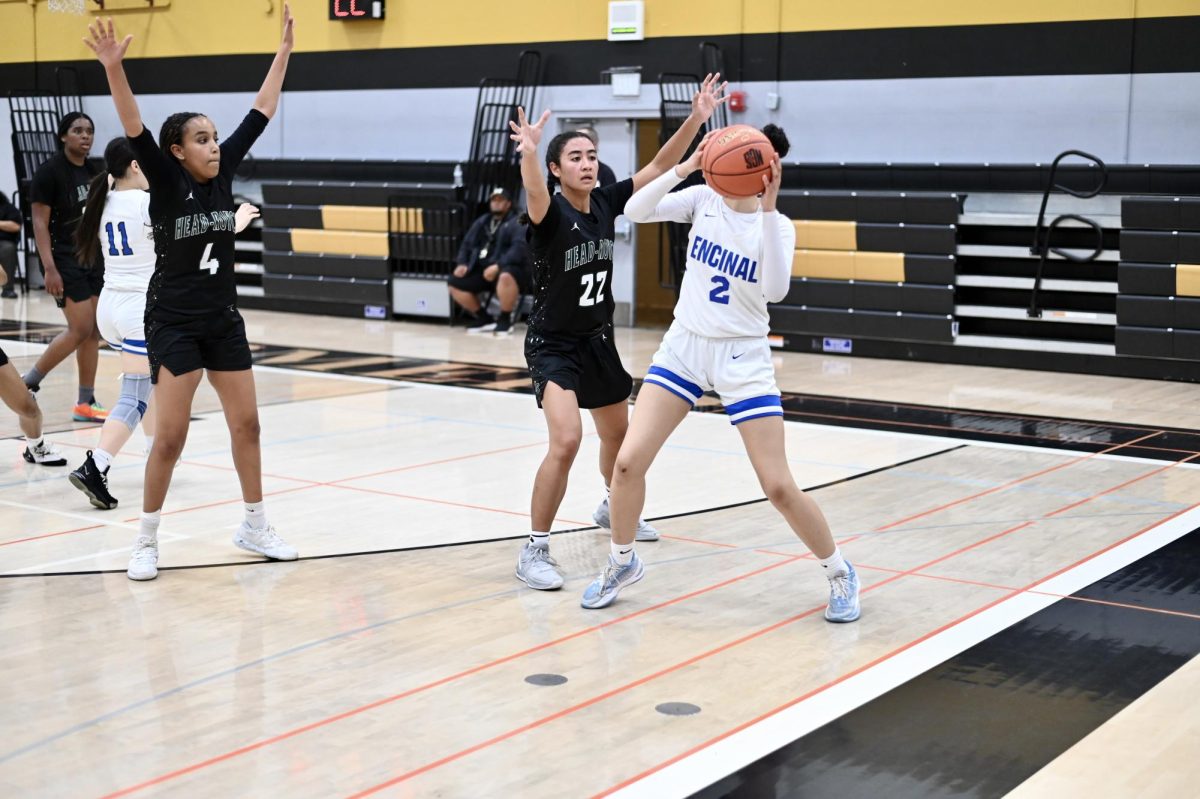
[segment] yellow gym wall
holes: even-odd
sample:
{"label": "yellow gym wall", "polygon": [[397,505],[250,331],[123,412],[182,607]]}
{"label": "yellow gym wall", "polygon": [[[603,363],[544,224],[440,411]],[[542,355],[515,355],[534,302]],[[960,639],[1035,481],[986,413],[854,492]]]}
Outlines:
{"label": "yellow gym wall", "polygon": [[[831,30],[1071,21],[1200,15],[1200,0],[1010,0],[998,2],[951,0],[749,0],[646,0],[647,37],[691,36]],[[495,0],[387,0],[387,19],[382,22],[330,22],[326,0],[296,0],[291,4],[297,19],[297,51],[321,51],[603,39],[607,18],[606,0],[526,0],[519,5]],[[282,0],[175,0],[165,9],[121,11],[113,15],[120,31],[134,34],[133,58],[272,52],[276,45]],[[48,12],[45,0],[0,0],[0,30],[4,30],[4,46],[0,48],[0,63],[67,61],[91,56],[81,41],[87,22],[101,15],[90,11],[83,17]]]}

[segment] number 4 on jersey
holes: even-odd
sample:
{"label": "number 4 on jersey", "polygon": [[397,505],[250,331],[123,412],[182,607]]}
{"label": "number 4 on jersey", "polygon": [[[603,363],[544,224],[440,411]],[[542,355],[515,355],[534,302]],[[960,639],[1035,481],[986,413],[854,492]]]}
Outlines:
{"label": "number 4 on jersey", "polygon": [[199,269],[209,271],[210,275],[215,275],[219,268],[219,262],[214,259],[210,259],[211,250],[213,246],[213,242],[209,242],[206,247],[201,257]]}

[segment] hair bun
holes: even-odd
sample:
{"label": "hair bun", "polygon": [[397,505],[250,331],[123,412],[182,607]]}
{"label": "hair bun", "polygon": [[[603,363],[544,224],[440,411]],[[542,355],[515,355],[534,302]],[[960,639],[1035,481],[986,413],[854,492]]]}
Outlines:
{"label": "hair bun", "polygon": [[782,159],[787,155],[790,149],[790,144],[787,136],[784,130],[772,122],[762,128],[763,135],[766,135],[778,155]]}

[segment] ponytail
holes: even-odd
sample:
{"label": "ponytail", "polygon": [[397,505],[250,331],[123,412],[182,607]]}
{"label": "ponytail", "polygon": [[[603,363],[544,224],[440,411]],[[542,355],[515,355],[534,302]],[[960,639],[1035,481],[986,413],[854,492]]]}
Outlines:
{"label": "ponytail", "polygon": [[126,137],[119,137],[110,141],[105,150],[106,170],[97,175],[90,183],[84,214],[75,231],[76,254],[81,265],[89,268],[101,264],[100,224],[112,180],[126,178],[136,157]]}
{"label": "ponytail", "polygon": [[107,170],[101,172],[92,179],[89,188],[84,213],[75,231],[76,255],[80,264],[87,268],[91,268],[100,264],[100,224],[109,190],[110,174]]}

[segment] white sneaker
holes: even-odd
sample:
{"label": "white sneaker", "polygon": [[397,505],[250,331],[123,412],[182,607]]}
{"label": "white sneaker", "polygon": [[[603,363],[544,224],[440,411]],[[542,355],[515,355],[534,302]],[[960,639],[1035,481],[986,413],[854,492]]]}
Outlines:
{"label": "white sneaker", "polygon": [[158,549],[156,538],[138,537],[132,552],[127,570],[127,577],[132,580],[139,581],[145,581],[155,579],[157,575]]}
{"label": "white sneaker", "polygon": [[527,542],[519,553],[516,576],[532,588],[539,590],[555,590],[562,587],[564,580],[557,568],[558,564],[550,555],[548,549]]}
{"label": "white sneaker", "polygon": [[[646,521],[639,517],[635,540],[639,542],[659,541],[659,532]],[[611,524],[609,504],[609,499],[606,497],[594,513],[593,519],[597,526],[611,530]]]}
{"label": "white sneaker", "polygon": [[44,440],[40,445],[33,447],[27,446],[23,453],[24,459],[29,463],[47,466],[63,466],[68,463],[61,451],[48,442]]}
{"label": "white sneaker", "polygon": [[240,548],[276,560],[288,561],[297,559],[298,555],[296,549],[289,545],[278,535],[273,527],[269,525],[265,528],[259,529],[251,528],[244,521],[233,538],[233,543]]}

